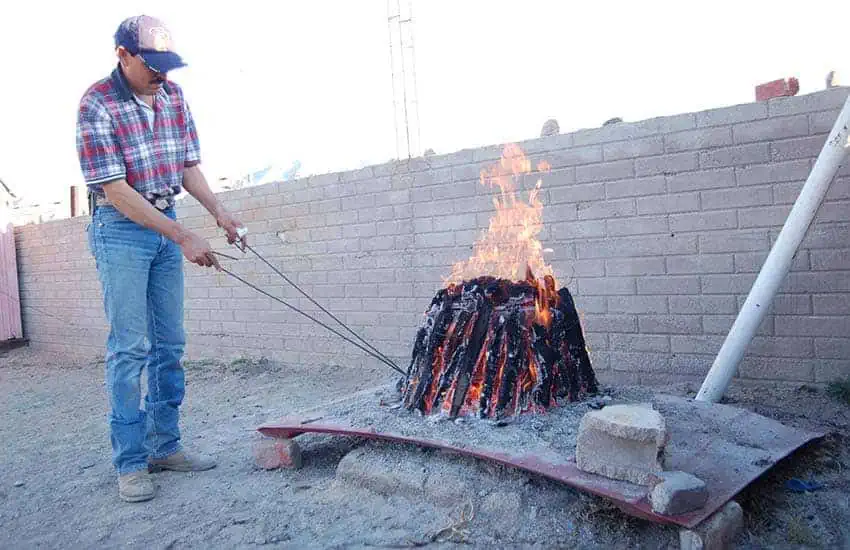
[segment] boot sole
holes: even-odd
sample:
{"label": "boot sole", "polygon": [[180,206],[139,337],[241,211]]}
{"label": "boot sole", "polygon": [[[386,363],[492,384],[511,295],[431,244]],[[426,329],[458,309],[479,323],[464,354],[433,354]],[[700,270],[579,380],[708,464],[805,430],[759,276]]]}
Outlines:
{"label": "boot sole", "polygon": [[190,468],[172,467],[154,464],[150,464],[148,468],[149,473],[157,473],[168,470],[168,471],[183,472],[192,472],[207,471],[215,468],[218,465],[214,465],[204,468]]}
{"label": "boot sole", "polygon": [[119,494],[119,496],[123,501],[133,503],[147,501],[153,499],[156,495],[152,493],[148,495],[132,496],[128,496]]}

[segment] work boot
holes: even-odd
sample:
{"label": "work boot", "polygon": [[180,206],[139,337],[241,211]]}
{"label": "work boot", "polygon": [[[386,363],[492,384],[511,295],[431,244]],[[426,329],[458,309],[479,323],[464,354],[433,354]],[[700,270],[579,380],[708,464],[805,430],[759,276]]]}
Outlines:
{"label": "work boot", "polygon": [[127,502],[140,502],[149,500],[154,498],[155,490],[154,485],[148,472],[144,470],[140,470],[119,476],[119,495],[121,499]]}
{"label": "work boot", "polygon": [[215,467],[216,463],[212,458],[201,455],[195,455],[187,453],[184,451],[179,451],[164,458],[158,459],[151,458],[149,461],[151,471],[169,470],[183,472],[189,472],[209,470]]}

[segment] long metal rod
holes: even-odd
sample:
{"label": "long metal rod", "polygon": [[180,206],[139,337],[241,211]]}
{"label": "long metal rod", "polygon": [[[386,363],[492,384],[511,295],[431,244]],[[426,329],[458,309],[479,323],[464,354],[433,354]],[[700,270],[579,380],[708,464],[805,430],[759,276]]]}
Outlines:
{"label": "long metal rod", "polygon": [[350,333],[382,358],[386,362],[388,362],[396,366],[397,370],[400,370],[397,365],[376,348],[360,336],[339,319],[310,296],[276,267],[268,261],[247,243],[243,243],[244,247],[248,249],[280,276],[325,313],[347,330]]}
{"label": "long metal rod", "polygon": [[779,288],[789,271],[795,255],[811,224],[850,146],[850,97],[848,97],[817,159],[811,172],[761,270],[697,395],[695,400],[717,402],[722,398],[736,372],[748,346],[765,316]]}
{"label": "long metal rod", "polygon": [[227,274],[264,295],[280,303],[301,314],[327,329],[360,349],[371,356],[383,362],[401,374],[406,376],[406,373],[399,368],[395,364],[347,337],[326,324],[280,298],[269,293],[223,267],[220,267],[221,271]]}

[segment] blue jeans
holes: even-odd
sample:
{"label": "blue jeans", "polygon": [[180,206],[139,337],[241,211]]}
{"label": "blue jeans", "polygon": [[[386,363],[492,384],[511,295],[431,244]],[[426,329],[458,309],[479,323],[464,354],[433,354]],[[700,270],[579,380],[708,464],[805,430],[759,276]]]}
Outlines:
{"label": "blue jeans", "polygon": [[[109,327],[105,358],[106,368],[106,386],[110,408],[108,417],[113,464],[119,475],[147,468],[148,457],[161,458],[180,450],[179,409],[184,397],[184,374],[181,363],[185,344],[183,321],[184,278],[182,252],[178,245],[154,231],[137,224],[111,206],[100,206],[95,210],[88,230],[89,244],[95,260],[103,294],[105,312]],[[147,394],[141,411],[141,374],[144,367],[147,371]],[[163,213],[173,219],[177,216],[172,208]]]}

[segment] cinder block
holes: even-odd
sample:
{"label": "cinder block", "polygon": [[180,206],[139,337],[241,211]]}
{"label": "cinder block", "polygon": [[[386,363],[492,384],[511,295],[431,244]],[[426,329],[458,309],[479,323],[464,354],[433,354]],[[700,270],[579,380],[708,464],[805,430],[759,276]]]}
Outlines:
{"label": "cinder block", "polygon": [[773,99],[768,102],[768,112],[770,117],[787,116],[807,112],[824,111],[833,110],[837,113],[846,101],[850,88],[844,87],[835,88],[798,96],[794,97]]}
{"label": "cinder block", "polygon": [[781,286],[781,291],[789,293],[843,293],[850,292],[850,272],[846,271],[820,272],[809,272],[804,271],[789,273]]}
{"label": "cinder block", "polygon": [[649,258],[637,258],[611,259],[605,260],[605,273],[610,276],[632,276],[653,275],[665,273],[665,261],[663,257],[651,257]]}
{"label": "cinder block", "polygon": [[635,315],[596,314],[588,315],[585,323],[588,331],[615,333],[637,333],[637,321]]}
{"label": "cinder block", "polygon": [[671,193],[677,193],[696,190],[707,189],[714,189],[730,187],[735,187],[734,167],[715,170],[705,170],[675,174],[667,177],[668,189]]}
{"label": "cinder block", "polygon": [[753,273],[745,274],[731,274],[705,275],[701,277],[702,289],[702,294],[747,294],[750,290],[756,278],[757,274]]}
{"label": "cinder block", "polygon": [[623,199],[588,202],[582,202],[578,204],[578,219],[590,219],[607,218],[627,216],[636,214],[636,209],[635,200],[631,198]]}
{"label": "cinder block", "polygon": [[650,157],[643,157],[635,159],[635,173],[637,177],[660,175],[668,175],[679,172],[697,170],[699,166],[697,152],[685,152],[673,154]]}
{"label": "cinder block", "polygon": [[606,296],[581,296],[576,298],[576,306],[578,311],[583,313],[596,314],[607,313]]}
{"label": "cinder block", "polygon": [[639,217],[612,219],[606,220],[606,233],[610,236],[624,236],[665,233],[669,233],[668,220],[666,216],[645,216]]}
{"label": "cinder block", "polygon": [[[706,334],[718,334],[727,335],[732,326],[736,317],[735,315],[703,315],[703,332]],[[757,330],[756,334],[761,335],[769,336],[774,334],[774,317],[769,315],[765,317],[762,323]]]}
{"label": "cinder block", "polygon": [[752,122],[738,124],[733,127],[733,134],[735,143],[744,143],[782,139],[809,135],[809,124],[807,115],[797,115],[795,116],[773,118]]}
{"label": "cinder block", "polygon": [[617,237],[576,243],[577,257],[582,259],[595,258],[618,258],[697,253],[697,235],[676,235],[667,237],[648,239],[644,237]]}
{"label": "cinder block", "polygon": [[737,252],[745,252],[752,251],[769,250],[770,246],[770,242],[766,231],[740,230],[742,231],[718,231],[699,235],[699,248],[702,253]]}
{"label": "cinder block", "polygon": [[631,334],[610,334],[609,341],[609,346],[612,351],[641,352],[657,352],[661,353],[670,351],[670,335],[659,335],[641,334],[637,335]]}
{"label": "cinder block", "polygon": [[660,473],[661,482],[653,486],[650,497],[653,512],[666,515],[676,515],[683,514],[700,509],[706,504],[709,495],[704,481],[689,473],[677,471],[675,472],[664,472]]}
{"label": "cinder block", "polygon": [[830,315],[839,315],[846,316],[850,315],[850,294],[823,294],[812,296],[813,304],[813,310],[814,314],[819,316]]}
{"label": "cinder block", "polygon": [[651,316],[647,315],[638,317],[638,323],[639,331],[648,333],[659,334],[700,334],[702,331],[700,317],[695,315],[657,315]]}
{"label": "cinder block", "polygon": [[698,192],[690,192],[688,193],[677,193],[662,195],[651,197],[640,197],[636,199],[637,212],[641,215],[698,211],[700,209]]}
{"label": "cinder block", "polygon": [[605,161],[611,161],[644,156],[656,155],[664,152],[663,136],[653,136],[651,137],[603,144],[603,157]]}
{"label": "cinder block", "polygon": [[748,353],[753,356],[770,357],[801,358],[815,358],[815,352],[812,338],[806,337],[800,337],[784,336],[780,337],[764,336],[755,336],[748,349]]}
{"label": "cinder block", "polygon": [[[767,257],[769,251],[760,251],[749,253],[737,253],[734,255],[735,261],[735,272],[740,273],[748,273],[759,272],[762,268]],[[792,271],[809,270],[808,250],[802,250],[797,253],[794,259],[791,267]]]}
{"label": "cinder block", "polygon": [[749,379],[766,379],[805,382],[814,382],[816,361],[810,359],[763,357],[746,356],[739,365],[738,374],[740,378]]}
{"label": "cinder block", "polygon": [[455,234],[452,232],[443,232],[439,233],[421,234],[415,236],[415,241],[414,239],[415,246],[425,248],[445,246],[451,246],[455,244]]}
{"label": "cinder block", "polygon": [[760,206],[772,204],[773,200],[772,190],[770,186],[750,186],[752,187],[705,191],[701,191],[702,208],[706,210],[733,208],[741,208],[755,206]]}
{"label": "cinder block", "polygon": [[690,150],[695,150],[732,145],[733,141],[731,128],[727,127],[720,127],[716,128],[706,128],[693,130],[667,135],[665,137],[665,149],[667,153],[672,153]]}
{"label": "cinder block", "polygon": [[776,162],[798,159],[805,159],[817,157],[821,151],[826,141],[826,135],[817,135],[806,137],[773,142],[770,144],[771,152],[771,159]]}
{"label": "cinder block", "polygon": [[809,120],[809,134],[827,134],[832,130],[837,118],[838,111],[833,110],[823,111],[808,114]]}
{"label": "cinder block", "polygon": [[668,313],[668,305],[667,298],[663,296],[613,296],[609,295],[607,298],[608,304],[608,311],[612,313],[654,314],[664,313]]}
{"label": "cinder block", "polygon": [[[808,294],[776,294],[768,312],[778,315],[809,315],[813,313],[812,306],[812,296]],[[747,297],[741,294],[738,298],[738,310],[742,307]]]}
{"label": "cinder block", "polygon": [[669,296],[669,305],[670,313],[677,314],[734,314],[737,310],[735,297],[730,295],[724,296]]}
{"label": "cinder block", "polygon": [[587,147],[579,147],[550,152],[545,156],[545,160],[549,163],[553,170],[559,168],[568,167],[601,162],[603,161],[603,151],[602,146],[596,145]]}
{"label": "cinder block", "polygon": [[723,341],[726,337],[718,335],[691,335],[687,336],[675,335],[670,335],[671,345],[671,352],[678,354],[712,354],[716,355],[722,345]]}
{"label": "cinder block", "polygon": [[664,450],[669,439],[665,419],[647,403],[637,405],[618,405],[608,406],[600,410],[588,412],[581,420],[576,447],[576,466],[584,471],[643,485],[649,485],[664,468]]}
{"label": "cinder block", "polygon": [[752,208],[747,208],[741,211],[740,220],[740,228],[767,227],[782,227],[786,220],[791,209],[792,204]]}
{"label": "cinder block", "polygon": [[768,107],[766,103],[760,102],[756,103],[748,103],[719,108],[712,109],[696,113],[696,123],[698,127],[718,126],[727,125],[754,120],[765,119],[768,115]]}
{"label": "cinder block", "polygon": [[742,145],[700,152],[700,167],[703,169],[711,169],[732,166],[746,165],[767,162],[770,158],[770,147],[768,143],[752,143]]}
{"label": "cinder block", "polygon": [[614,181],[605,184],[606,197],[610,199],[624,197],[664,194],[666,187],[666,179],[662,176],[651,177]]}
{"label": "cinder block", "polygon": [[743,510],[737,502],[731,500],[724,507],[702,523],[693,530],[680,529],[680,550],[728,550],[734,547],[735,540],[743,525]]}
{"label": "cinder block", "polygon": [[681,214],[674,214],[669,217],[670,229],[671,232],[704,231],[722,229],[733,229],[738,227],[738,214],[736,210],[719,210],[708,212],[697,212]]}
{"label": "cinder block", "polygon": [[570,203],[574,204],[586,201],[596,201],[605,200],[605,189],[603,183],[593,183],[589,184],[580,184],[548,189],[549,200],[552,205],[564,203]]}
{"label": "cinder block", "polygon": [[578,287],[578,292],[582,295],[604,295],[608,296],[613,295],[624,295],[635,294],[635,278],[631,277],[606,277],[604,278],[576,279],[576,283]]}
{"label": "cinder block", "polygon": [[634,160],[623,160],[598,164],[577,166],[576,171],[576,179],[578,183],[607,181],[630,178],[634,177]]}
{"label": "cinder block", "polygon": [[462,214],[457,214],[446,216],[438,216],[433,218],[433,223],[436,230],[443,231],[450,231],[477,228],[477,223],[475,215],[467,213]]}
{"label": "cinder block", "polygon": [[688,295],[700,293],[700,281],[698,276],[684,276],[668,275],[666,276],[648,276],[637,279],[637,286],[638,294],[669,295]]}

